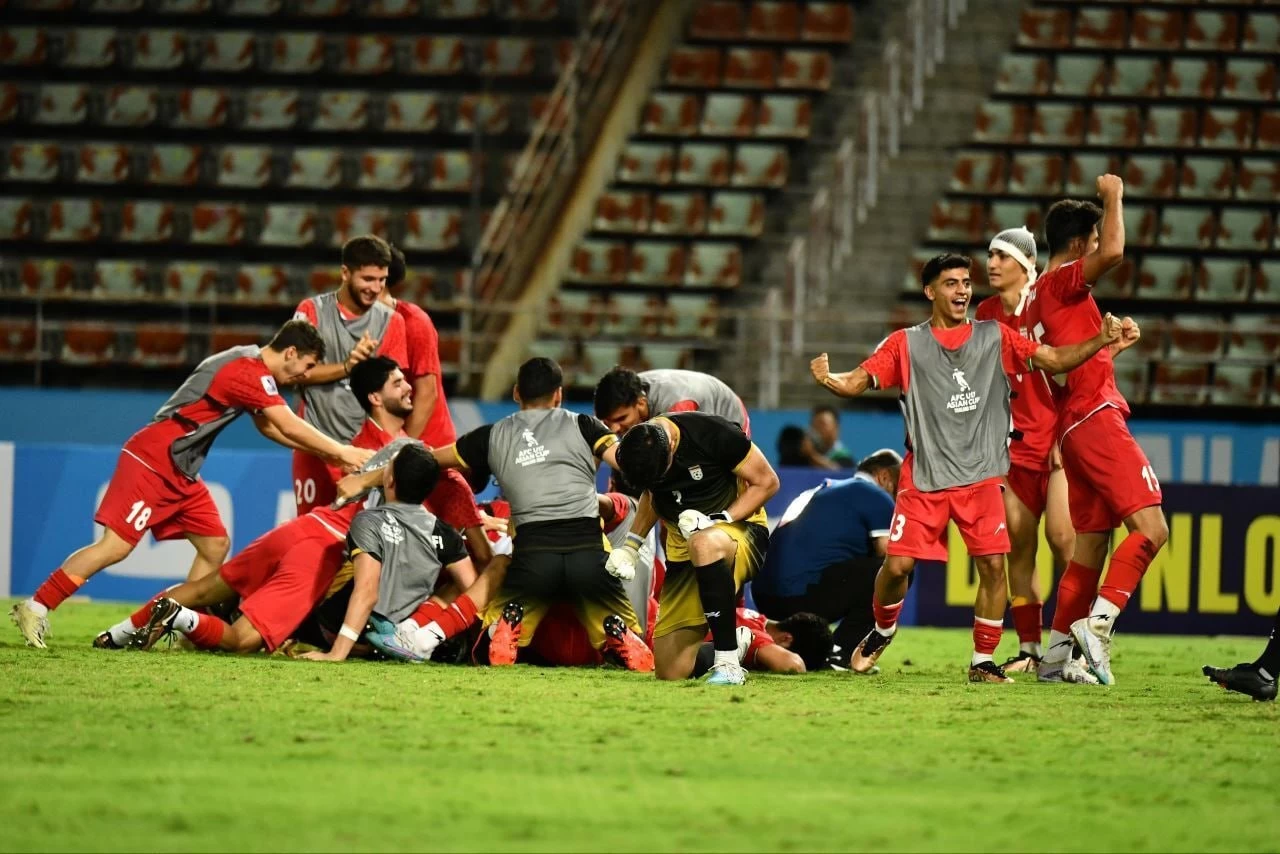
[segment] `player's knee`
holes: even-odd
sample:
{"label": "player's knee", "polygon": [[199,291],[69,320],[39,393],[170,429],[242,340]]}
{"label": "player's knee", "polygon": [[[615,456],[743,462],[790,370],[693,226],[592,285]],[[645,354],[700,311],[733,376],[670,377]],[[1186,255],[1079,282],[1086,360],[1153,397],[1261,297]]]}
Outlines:
{"label": "player's knee", "polygon": [[91,547],[98,562],[105,566],[109,566],[124,560],[133,550],[135,546],[125,540],[108,528],[104,530],[102,538]]}
{"label": "player's knee", "polygon": [[1003,555],[986,555],[974,559],[976,569],[980,578],[985,581],[994,581],[1005,582],[1005,561]]}
{"label": "player's knee", "polygon": [[1056,529],[1048,528],[1046,532],[1046,539],[1050,549],[1058,560],[1064,562],[1071,559],[1074,550],[1075,540],[1075,532],[1071,529]]}
{"label": "player's knee", "polygon": [[224,562],[230,549],[230,540],[228,536],[202,537],[197,547],[201,557],[211,563],[219,565]]}
{"label": "player's knee", "polygon": [[881,566],[880,572],[895,580],[903,579],[909,576],[914,566],[914,560],[904,560],[893,557],[889,557]]}
{"label": "player's knee", "polygon": [[704,566],[725,559],[732,558],[734,553],[735,545],[732,539],[721,531],[710,528],[695,533],[688,541],[689,552],[694,564],[698,566]]}

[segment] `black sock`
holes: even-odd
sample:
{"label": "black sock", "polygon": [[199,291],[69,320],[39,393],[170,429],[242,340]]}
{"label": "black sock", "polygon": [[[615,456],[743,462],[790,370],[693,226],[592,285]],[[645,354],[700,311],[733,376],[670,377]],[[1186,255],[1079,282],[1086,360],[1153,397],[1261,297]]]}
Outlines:
{"label": "black sock", "polygon": [[695,663],[691,678],[699,678],[711,670],[714,663],[714,651],[712,643],[707,642],[700,645],[695,661]]}
{"label": "black sock", "polygon": [[718,651],[737,651],[735,603],[736,595],[732,562],[722,559],[712,564],[694,567],[698,589],[706,620],[712,634],[714,649]]}
{"label": "black sock", "polygon": [[1278,611],[1270,638],[1266,647],[1255,663],[1256,666],[1264,670],[1273,678],[1280,676],[1280,611]]}

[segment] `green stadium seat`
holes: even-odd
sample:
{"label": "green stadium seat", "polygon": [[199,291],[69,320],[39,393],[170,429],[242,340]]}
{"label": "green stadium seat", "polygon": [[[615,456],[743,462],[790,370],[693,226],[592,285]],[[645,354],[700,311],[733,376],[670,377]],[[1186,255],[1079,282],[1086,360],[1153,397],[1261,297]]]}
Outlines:
{"label": "green stadium seat", "polygon": [[1107,91],[1111,96],[1140,98],[1153,97],[1160,95],[1163,78],[1163,67],[1161,61],[1155,57],[1119,55],[1113,61]]}
{"label": "green stadium seat", "polygon": [[120,229],[116,239],[124,242],[155,243],[171,240],[174,236],[176,210],[172,203],[152,200],[129,201],[120,207]]}
{"label": "green stadium seat", "polygon": [[341,158],[342,151],[335,148],[298,148],[291,153],[289,164],[289,175],[285,182],[286,186],[315,190],[332,189],[338,187],[343,181]]}
{"label": "green stadium seat", "polygon": [[1251,12],[1245,16],[1242,43],[1242,49],[1246,52],[1260,53],[1274,57],[1280,53],[1280,15],[1273,11]]}
{"label": "green stadium seat", "polygon": [[622,152],[617,166],[616,180],[628,183],[649,184],[666,184],[671,182],[674,160],[674,147],[669,144],[628,142]]}
{"label": "green stadium seat", "polygon": [[1199,119],[1198,111],[1193,108],[1173,107],[1153,107],[1148,110],[1145,128],[1143,135],[1143,144],[1150,147],[1194,147],[1197,143]]}
{"label": "green stadium seat", "polygon": [[1067,9],[1057,9],[1040,6],[1033,6],[1022,11],[1016,43],[1020,46],[1045,49],[1064,48],[1070,44],[1071,22],[1071,11]]}
{"label": "green stadium seat", "polygon": [[1229,199],[1232,195],[1234,184],[1234,161],[1229,157],[1187,156],[1183,161],[1178,191],[1179,196],[1187,198],[1220,199]]}
{"label": "green stadium seat", "polygon": [[116,41],[116,32],[115,28],[92,27],[81,27],[62,31],[63,47],[59,64],[65,68],[92,70],[107,68],[115,64],[117,56]]}
{"label": "green stadium seat", "polygon": [[191,221],[190,242],[197,244],[230,246],[239,244],[243,240],[246,215],[244,206],[233,203],[198,203],[192,208]]}
{"label": "green stadium seat", "polygon": [[1164,300],[1185,300],[1191,298],[1195,272],[1191,258],[1183,256],[1171,256],[1147,255],[1141,259],[1135,296],[1141,299]]}
{"label": "green stadium seat", "polygon": [[62,148],[57,142],[17,142],[9,145],[6,159],[7,165],[5,180],[12,182],[32,182],[45,183],[57,181],[59,177]]}
{"label": "green stadium seat", "polygon": [[1209,402],[1216,405],[1257,406],[1264,402],[1267,390],[1266,370],[1263,366],[1217,362],[1214,367],[1213,385],[1209,388]]}
{"label": "green stadium seat", "polygon": [[1247,260],[1239,258],[1202,258],[1198,265],[1196,298],[1203,301],[1244,302],[1248,297],[1251,268]]}
{"label": "green stadium seat", "polygon": [[736,287],[741,283],[742,271],[742,249],[737,243],[695,243],[690,247],[688,267],[684,277],[684,284],[691,287]]}
{"label": "green stadium seat", "polygon": [[1237,175],[1236,198],[1242,201],[1271,201],[1280,196],[1280,159],[1272,158],[1242,157]]}
{"label": "green stadium seat", "polygon": [[764,187],[780,187],[786,184],[789,171],[789,158],[786,148],[781,145],[750,143],[738,144],[733,164],[731,182],[735,186]]}
{"label": "green stadium seat", "polygon": [[299,91],[294,89],[264,88],[249,90],[244,96],[244,114],[240,126],[246,130],[265,131],[290,130],[296,126],[299,113]]}
{"label": "green stadium seat", "polygon": [[1171,98],[1202,99],[1211,99],[1216,95],[1218,84],[1218,63],[1214,60],[1197,57],[1180,57],[1175,55],[1169,65],[1169,69],[1164,82],[1164,95]]}
{"label": "green stadium seat", "polygon": [[[1006,154],[982,150],[960,151],[956,156],[949,187],[952,192],[963,193],[1000,194],[1005,190]],[[1026,190],[1014,190],[1011,184],[1009,191],[1018,193]]]}
{"label": "green stadium seat", "polygon": [[1185,22],[1182,10],[1155,9],[1140,7],[1135,9],[1132,16],[1129,43],[1130,47],[1138,49],[1171,51],[1181,48]]}
{"label": "green stadium seat", "polygon": [[1096,196],[1096,177],[1105,174],[1123,174],[1121,160],[1119,155],[1087,152],[1076,152],[1071,154],[1068,162],[1065,192],[1068,196],[1090,198]]}
{"label": "green stadium seat", "polygon": [[1012,143],[1025,142],[1030,124],[1030,108],[1023,104],[1016,104],[1005,101],[987,101],[979,110],[975,123],[974,140],[979,142]]}
{"label": "green stadium seat", "polygon": [[596,203],[596,212],[592,227],[597,231],[628,234],[640,234],[648,231],[651,209],[651,198],[648,192],[611,189],[602,194]]}
{"label": "green stadium seat", "polygon": [[1064,173],[1063,157],[1056,154],[1044,154],[1032,152],[1022,152],[1014,155],[1008,192],[1019,195],[1059,196],[1062,192]]}
{"label": "green stadium seat", "polygon": [[686,273],[686,252],[683,244],[663,242],[637,241],[631,247],[630,269],[627,274],[627,281],[632,284],[647,285],[678,285]]}
{"label": "green stadium seat", "polygon": [[384,126],[384,130],[400,132],[429,132],[439,128],[441,109],[441,97],[437,93],[425,92],[393,92],[387,96]]}
{"label": "green stadium seat", "polygon": [[1185,35],[1185,47],[1192,50],[1208,50],[1230,52],[1237,48],[1239,39],[1239,20],[1237,14],[1232,11],[1197,10],[1189,11]]}
{"label": "green stadium seat", "polygon": [[85,199],[55,199],[49,203],[47,214],[48,226],[43,239],[52,242],[89,242],[98,240],[103,234],[102,204],[99,200]]}
{"label": "green stadium seat", "polygon": [[[402,149],[378,148],[380,149],[367,149],[358,153],[359,174],[356,183],[357,189],[404,191],[414,184],[415,178],[414,154],[412,150]],[[444,192],[447,188],[433,184],[433,189]]]}
{"label": "green stadium seat", "polygon": [[[736,47],[730,47],[725,50],[724,71],[724,85],[728,87],[751,89],[771,89],[775,86],[778,62],[776,53],[772,49]],[[718,85],[713,82],[710,86]]]}
{"label": "green stadium seat", "polygon": [[1277,76],[1275,60],[1244,58],[1227,58],[1222,80],[1222,95],[1224,99],[1259,101],[1271,101],[1275,99]]}
{"label": "green stadium seat", "polygon": [[511,99],[504,95],[482,94],[467,94],[459,97],[456,117],[453,128],[454,132],[464,134],[473,134],[477,129],[486,134],[503,134],[511,128],[510,113]]}
{"label": "green stadium seat", "polygon": [[1124,48],[1127,40],[1126,11],[1119,8],[1095,7],[1077,7],[1074,31],[1072,41],[1075,47],[1082,48],[1119,50]]}
{"label": "green stadium seat", "polygon": [[675,177],[675,183],[682,184],[721,186],[727,183],[729,175],[730,154],[729,146],[723,144],[705,143],[684,143],[680,148]]}
{"label": "green stadium seat", "polygon": [[1109,76],[1104,57],[1099,55],[1076,55],[1062,54],[1055,59],[1054,94],[1081,97],[1091,97],[1103,94]]}
{"label": "green stadium seat", "polygon": [[765,215],[765,201],[761,194],[733,192],[718,192],[713,195],[707,233],[712,235],[742,237],[759,237],[763,231]]}
{"label": "green stadium seat", "polygon": [[1007,53],[1002,57],[995,87],[995,92],[1009,94],[1038,95],[1048,94],[1054,78],[1047,58],[1039,54]]}
{"label": "green stadium seat", "polygon": [[1271,211],[1264,208],[1255,208],[1227,206],[1222,209],[1219,229],[1218,248],[1230,250],[1266,251],[1271,248],[1275,224]]}
{"label": "green stadium seat", "polygon": [[715,92],[706,95],[700,128],[700,134],[711,136],[752,136],[756,119],[756,102],[751,96],[733,93]]}
{"label": "green stadium seat", "polygon": [[811,104],[807,96],[781,95],[763,95],[760,100],[756,133],[759,137],[787,137],[798,138],[807,137],[810,129],[811,113]]}
{"label": "green stadium seat", "polygon": [[1128,148],[1137,146],[1142,127],[1138,109],[1132,106],[1109,104],[1095,104],[1090,110],[1088,125],[1087,141],[1090,145]]}
{"label": "green stadium seat", "polygon": [[441,252],[460,248],[462,241],[463,213],[460,209],[448,207],[417,207],[409,210],[405,220],[405,230],[403,240],[403,249]]}
{"label": "green stadium seat", "polygon": [[412,38],[409,45],[407,70],[410,74],[432,76],[445,76],[459,74],[464,71],[466,62],[465,44],[463,38],[447,35],[433,35]]}
{"label": "green stadium seat", "polygon": [[1201,130],[1201,144],[1208,147],[1238,149],[1251,147],[1254,125],[1254,112],[1248,109],[1226,109],[1210,107],[1204,111]]}
{"label": "green stadium seat", "polygon": [[777,88],[819,91],[825,91],[830,88],[834,74],[834,63],[830,52],[823,50],[786,49],[782,53],[780,67],[777,79]]}
{"label": "green stadium seat", "polygon": [[93,292],[95,296],[111,299],[120,299],[129,300],[145,298],[149,295],[148,278],[149,280],[147,262],[134,260],[99,260],[93,266]]}
{"label": "green stadium seat", "polygon": [[1035,144],[1077,145],[1083,142],[1085,127],[1085,112],[1083,107],[1077,104],[1042,103],[1036,106],[1029,141]]}
{"label": "green stadium seat", "polygon": [[1169,198],[1173,196],[1178,183],[1178,171],[1175,158],[1167,155],[1135,155],[1128,158],[1122,175],[1124,179],[1126,195],[1136,197]]}
{"label": "green stadium seat", "polygon": [[277,203],[265,205],[261,230],[257,241],[264,246],[291,247],[301,247],[315,244],[317,237],[317,223],[320,215],[313,205]]}

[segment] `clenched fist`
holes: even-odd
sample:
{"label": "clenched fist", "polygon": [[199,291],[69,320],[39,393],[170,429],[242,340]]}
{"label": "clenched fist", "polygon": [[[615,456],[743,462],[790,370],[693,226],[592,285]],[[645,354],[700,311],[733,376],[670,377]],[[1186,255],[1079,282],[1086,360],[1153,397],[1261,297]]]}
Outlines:
{"label": "clenched fist", "polygon": [[1112,174],[1105,174],[1098,177],[1096,181],[1096,185],[1097,195],[1105,201],[1109,198],[1113,198],[1117,200],[1122,198],[1124,186],[1123,181],[1119,176]]}
{"label": "clenched fist", "polygon": [[819,385],[826,387],[830,378],[829,357],[827,353],[823,353],[811,360],[810,367],[811,374]]}

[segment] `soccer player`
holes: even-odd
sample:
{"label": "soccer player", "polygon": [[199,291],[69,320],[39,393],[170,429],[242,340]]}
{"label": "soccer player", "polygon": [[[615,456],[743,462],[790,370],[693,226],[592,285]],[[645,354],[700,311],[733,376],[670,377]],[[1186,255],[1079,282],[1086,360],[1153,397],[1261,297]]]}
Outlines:
{"label": "soccer player", "polygon": [[[362,410],[350,392],[349,375],[356,364],[375,354],[389,357],[401,365],[407,364],[404,323],[394,310],[380,302],[392,256],[389,245],[379,237],[368,235],[350,239],[342,248],[341,285],[335,291],[303,300],[296,309],[295,317],[308,320],[318,328],[330,361],[322,361],[303,382],[299,415],[326,435],[347,443],[360,428],[364,419]],[[331,503],[335,499],[334,482],[323,461],[304,451],[296,450],[293,456],[293,481],[298,516]]]}
{"label": "soccer player", "polygon": [[49,614],[98,572],[125,559],[149,529],[158,540],[185,538],[191,542],[197,553],[188,577],[195,578],[215,573],[224,560],[230,543],[217,509],[198,472],[219,433],[244,412],[252,412],[255,426],[269,439],[353,469],[367,460],[370,453],[335,441],[292,414],[277,387],[299,382],[322,360],[326,347],[316,328],[306,321],[291,321],[283,325],[264,349],[252,344],[231,348],[206,358],[156,413],[151,423],[134,434],[123,447],[114,472],[94,518],[105,530],[97,542],[70,555],[40,586],[32,597],[14,606],[10,614],[29,646],[44,649]]}
{"label": "soccer player", "polygon": [[697,653],[709,627],[714,643],[714,659],[708,684],[742,685],[746,677],[737,655],[734,610],[739,590],[759,571],[768,546],[768,530],[764,504],[777,492],[780,480],[764,456],[739,427],[718,416],[696,411],[662,415],[628,430],[619,445],[614,462],[628,482],[645,491],[624,545],[610,554],[608,570],[623,578],[632,577],[641,545],[659,518],[666,524],[665,547],[667,569],[659,597],[659,611],[653,632],[656,672],[659,679],[685,679],[693,673]]}
{"label": "soccer player", "polygon": [[[1105,686],[1114,682],[1110,667],[1110,640],[1115,621],[1168,536],[1160,486],[1151,464],[1127,428],[1128,404],[1116,388],[1111,350],[1097,353],[1067,378],[1058,424],[1059,440],[1068,486],[1071,520],[1076,533],[1074,552],[1059,583],[1049,647],[1038,672],[1047,680],[1057,679],[1075,641],[1097,680]],[[1053,204],[1046,215],[1045,230],[1051,260],[1027,296],[1025,324],[1036,339],[1057,347],[1091,340],[1104,324],[1091,290],[1093,283],[1123,260],[1125,237],[1122,205],[1123,181],[1113,174],[1096,179],[1103,209],[1090,202],[1066,200]],[[1098,587],[1113,531],[1122,521],[1129,534],[1114,552],[1104,585]]]}
{"label": "soccer player", "polygon": [[1280,611],[1277,611],[1274,624],[1268,642],[1261,655],[1252,663],[1242,663],[1229,668],[1217,668],[1206,664],[1202,669],[1204,675],[1227,690],[1246,694],[1259,701],[1275,701],[1277,694],[1276,678],[1280,671]]}
{"label": "soccer player", "polygon": [[595,414],[619,437],[633,426],[657,416],[670,413],[696,411],[710,413],[724,418],[750,436],[750,423],[745,404],[731,388],[716,377],[700,372],[672,369],[660,369],[637,373],[624,367],[616,367],[603,376],[595,388],[594,404]]}
{"label": "soccer player", "polygon": [[910,574],[917,560],[947,560],[944,538],[948,521],[955,521],[979,572],[969,678],[973,682],[1012,682],[992,658],[1001,636],[1007,589],[1004,558],[1010,547],[1000,486],[1009,466],[1010,386],[1006,375],[1038,368],[1056,373],[1073,369],[1120,335],[1120,323],[1111,317],[1092,338],[1060,349],[1036,344],[998,322],[970,322],[966,314],[972,297],[971,260],[965,256],[944,253],[927,261],[920,279],[933,310],[930,321],[892,333],[861,366],[843,374],[831,374],[826,353],[814,358],[810,369],[817,382],[841,397],[855,397],[870,388],[900,387],[909,451],[903,462],[885,561],[877,575],[873,606],[876,624],[852,654],[851,670],[868,673],[894,637]]}
{"label": "soccer player", "polygon": [[[396,363],[383,357],[372,357],[354,366],[350,380],[353,392],[368,417],[352,443],[372,455],[362,472],[343,479],[340,486],[346,502],[342,507],[322,507],[289,521],[256,539],[215,573],[159,593],[130,616],[96,637],[94,647],[114,650],[128,646],[149,646],[173,619],[179,620],[178,628],[201,647],[247,652],[264,646],[273,651],[293,632],[331,585],[342,564],[342,545],[353,517],[364,507],[380,501],[381,470],[401,447],[413,441],[403,435],[402,426],[412,404],[410,389]],[[230,625],[214,617],[172,616],[177,607],[204,607],[236,599],[239,595],[242,617]],[[153,620],[156,605],[163,597],[173,602]],[[161,627],[154,637],[142,630],[149,624]]]}
{"label": "soccer player", "polygon": [[[735,612],[739,662],[744,668],[755,671],[796,674],[816,671],[825,668],[833,647],[832,634],[826,620],[816,614],[800,612],[780,621],[770,619],[753,609],[739,608]],[[693,676],[701,676],[710,669],[714,661],[713,643],[708,639],[699,650]]]}
{"label": "soccer player", "polygon": [[[432,448],[447,447],[456,441],[456,434],[445,396],[439,352],[438,333],[429,315],[416,304],[394,297],[393,293],[405,278],[407,271],[404,254],[396,247],[390,246],[391,257],[385,288],[380,297],[382,303],[392,308],[403,323],[406,341],[405,374],[413,390],[414,407],[405,425],[405,433]],[[487,564],[492,555],[472,490],[461,473],[453,469],[444,469],[427,503],[433,513],[455,528],[464,532],[471,553],[480,565]]]}
{"label": "soccer player", "polygon": [[[464,434],[454,445],[433,451],[440,466],[466,469],[487,479],[494,475],[512,511],[513,553],[503,586],[486,611],[481,646],[488,644],[487,659],[493,665],[514,665],[520,647],[527,647],[552,602],[564,600],[573,603],[594,647],[615,653],[629,669],[647,671],[653,668],[652,655],[639,636],[640,626],[622,584],[605,569],[606,553],[594,480],[599,459],[613,460],[616,438],[599,419],[562,410],[562,371],[553,359],[531,358],[520,367],[513,395],[521,410],[501,420]],[[625,631],[607,633],[604,619],[610,615],[620,615]]]}

